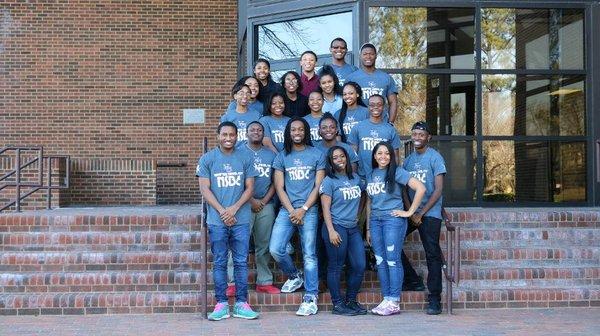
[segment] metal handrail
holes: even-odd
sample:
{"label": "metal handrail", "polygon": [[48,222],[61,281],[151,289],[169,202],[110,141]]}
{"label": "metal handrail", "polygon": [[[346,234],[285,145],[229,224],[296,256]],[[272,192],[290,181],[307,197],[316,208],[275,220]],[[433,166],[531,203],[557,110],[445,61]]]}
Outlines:
{"label": "metal handrail", "polygon": [[[8,202],[0,208],[0,212],[14,205],[17,212],[21,212],[21,201],[39,190],[43,189],[47,189],[47,208],[51,210],[52,190],[69,188],[70,172],[70,156],[63,155],[43,156],[43,146],[7,146],[0,149],[0,154],[10,151],[15,151],[15,156],[14,169],[4,174],[0,179],[1,182],[11,176],[15,175],[15,182],[6,182],[0,186],[0,191],[8,187],[16,187],[16,194],[14,200]],[[66,159],[66,176],[64,185],[52,185],[52,162],[57,159]],[[37,170],[38,178],[38,182],[34,184],[30,183],[21,183],[21,171],[36,162],[39,162],[39,167]],[[22,151],[38,151],[37,157],[23,164],[21,162],[21,157]],[[44,186],[44,176],[43,172],[44,164],[44,159],[47,159],[48,168],[48,184]],[[21,195],[21,187],[33,188]]]}
{"label": "metal handrail", "polygon": [[[207,205],[203,196],[201,196],[201,217],[200,230],[201,232],[200,247],[200,303],[201,313],[204,318],[208,319],[208,294],[207,265],[208,261],[207,248],[207,236],[208,232],[206,224],[207,209]],[[203,143],[203,155],[208,151],[208,138],[204,136]]]}

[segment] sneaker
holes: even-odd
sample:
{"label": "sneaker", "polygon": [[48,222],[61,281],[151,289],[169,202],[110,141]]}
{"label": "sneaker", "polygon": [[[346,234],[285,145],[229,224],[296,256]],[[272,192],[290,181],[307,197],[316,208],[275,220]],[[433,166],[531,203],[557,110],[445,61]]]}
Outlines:
{"label": "sneaker", "polygon": [[234,297],[236,293],[236,289],[235,285],[228,285],[228,286],[226,290],[226,296],[230,297]]}
{"label": "sneaker", "polygon": [[355,316],[359,314],[356,310],[352,309],[342,302],[338,304],[334,305],[332,310],[332,314],[338,315],[349,316]]}
{"label": "sneaker", "polygon": [[362,306],[355,300],[349,300],[346,304],[347,307],[355,311],[357,315],[363,315],[367,314],[367,309]]}
{"label": "sneaker", "polygon": [[426,313],[429,315],[438,315],[442,313],[442,309],[440,301],[434,300],[433,300],[429,302],[428,307]]}
{"label": "sneaker", "polygon": [[381,310],[381,314],[380,315],[384,316],[388,316],[401,313],[400,312],[400,308],[398,303],[393,301],[388,301],[388,304]]}
{"label": "sneaker", "polygon": [[301,272],[299,272],[295,278],[291,278],[287,280],[284,284],[281,289],[281,292],[286,293],[291,293],[297,290],[301,287],[302,287],[304,280],[303,281],[303,276]]}
{"label": "sneaker", "polygon": [[208,315],[208,320],[213,321],[217,321],[228,318],[230,317],[228,304],[224,303],[217,303],[214,308],[213,312]]}
{"label": "sneaker", "polygon": [[385,299],[383,299],[381,303],[376,307],[372,309],[371,308],[371,313],[377,315],[382,315],[382,313],[384,309],[388,304],[389,301]]}
{"label": "sneaker", "polygon": [[272,285],[257,285],[256,288],[256,292],[258,292],[270,294],[278,294],[282,291],[276,287]]}
{"label": "sneaker", "polygon": [[303,316],[307,316],[312,315],[317,313],[318,309],[317,305],[316,304],[316,299],[310,299],[306,300],[305,298],[305,301],[301,303],[301,304],[298,310],[297,309],[296,315]]}
{"label": "sneaker", "polygon": [[257,312],[253,311],[249,304],[246,302],[237,302],[234,307],[233,312],[233,316],[238,318],[249,319],[254,319],[258,318],[259,314]]}

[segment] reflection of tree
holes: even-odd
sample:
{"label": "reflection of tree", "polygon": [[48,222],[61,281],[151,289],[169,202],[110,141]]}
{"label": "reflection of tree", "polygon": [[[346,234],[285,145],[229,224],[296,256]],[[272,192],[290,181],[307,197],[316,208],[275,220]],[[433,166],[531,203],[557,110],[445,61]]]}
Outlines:
{"label": "reflection of tree", "polygon": [[484,9],[481,10],[481,44],[482,68],[494,68],[507,69],[514,68],[515,62],[515,33],[516,29],[515,20],[515,9],[494,8]]}
{"label": "reflection of tree", "polygon": [[393,7],[370,7],[369,12],[369,41],[378,47],[378,66],[384,68],[409,68],[426,67],[427,63],[427,8]]}
{"label": "reflection of tree", "polygon": [[425,120],[426,112],[426,85],[427,75],[413,74],[405,74],[401,75],[395,75],[394,78],[398,85],[401,89],[398,94],[398,114],[399,118],[396,119],[395,125],[401,135],[406,135],[410,134],[410,128],[416,121]]}
{"label": "reflection of tree", "polygon": [[[289,21],[268,25],[262,25],[258,26],[258,32],[259,58],[276,59],[292,58],[297,57],[305,50],[310,50],[310,45],[315,42],[307,35],[305,30],[301,26],[298,21]],[[271,53],[280,53],[276,56]]]}

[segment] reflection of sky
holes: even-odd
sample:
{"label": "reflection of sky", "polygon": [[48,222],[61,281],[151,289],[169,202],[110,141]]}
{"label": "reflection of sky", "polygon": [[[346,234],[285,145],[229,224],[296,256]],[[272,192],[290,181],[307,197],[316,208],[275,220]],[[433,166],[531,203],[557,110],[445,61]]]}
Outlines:
{"label": "reflection of sky", "polygon": [[329,47],[332,40],[337,37],[341,37],[345,39],[351,48],[352,41],[352,12],[347,12],[324,16],[290,21],[302,35],[298,35],[283,23],[277,23],[266,25],[266,27],[273,31],[277,38],[284,42],[293,52],[294,56],[285,55],[277,48],[273,42],[265,37],[263,31],[259,29],[259,54],[265,55],[270,59],[281,59],[299,57],[301,53],[307,50],[311,50],[318,54],[329,54]]}

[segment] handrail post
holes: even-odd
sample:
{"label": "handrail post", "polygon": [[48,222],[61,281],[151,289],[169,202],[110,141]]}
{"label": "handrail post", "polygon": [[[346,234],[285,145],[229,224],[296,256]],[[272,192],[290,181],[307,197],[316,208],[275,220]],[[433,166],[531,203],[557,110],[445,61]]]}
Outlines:
{"label": "handrail post", "polygon": [[[200,244],[201,252],[200,260],[201,258],[200,273],[200,285],[201,289],[200,298],[201,312],[203,317],[207,320],[208,314],[208,294],[207,283],[208,285],[207,276],[208,261],[207,256],[207,229],[206,224],[207,206],[205,200],[203,196],[201,196],[201,216],[200,229],[201,235]],[[207,136],[203,138],[203,154],[207,153],[208,141]]]}
{"label": "handrail post", "polygon": [[20,148],[16,148],[16,165],[15,169],[16,173],[16,198],[15,200],[16,212],[20,212],[20,194],[21,184],[20,186],[21,178],[21,152]]}
{"label": "handrail post", "polygon": [[52,189],[52,157],[48,157],[48,165],[47,170],[48,180],[47,197],[47,209],[51,209]]}
{"label": "handrail post", "polygon": [[454,258],[453,241],[453,232],[447,230],[446,234],[447,256],[448,254],[447,263],[447,270],[446,283],[447,285],[446,290],[447,312],[450,316],[452,313],[452,292],[453,262]]}

